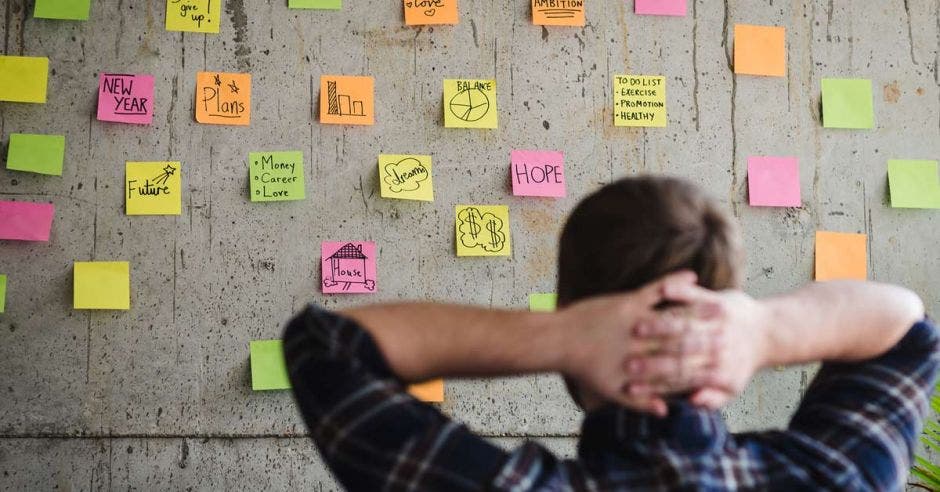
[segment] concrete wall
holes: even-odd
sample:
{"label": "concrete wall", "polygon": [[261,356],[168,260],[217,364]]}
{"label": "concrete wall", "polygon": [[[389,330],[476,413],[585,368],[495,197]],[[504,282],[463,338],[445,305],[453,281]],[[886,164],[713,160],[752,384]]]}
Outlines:
{"label": "concrete wall", "polygon": [[[88,23],[32,19],[32,0],[2,0],[0,31],[4,53],[50,56],[49,102],[43,106],[0,103],[0,132],[5,143],[11,131],[66,134],[66,165],[62,178],[0,170],[0,198],[54,202],[58,208],[50,243],[0,243],[0,271],[11,278],[6,311],[0,318],[0,488],[303,488],[335,489],[307,440],[288,393],[251,393],[246,346],[253,339],[277,337],[289,315],[311,299],[333,308],[367,300],[432,299],[523,309],[528,293],[553,290],[556,235],[563,218],[580,197],[616,177],[644,171],[688,176],[722,199],[741,221],[748,246],[747,291],[760,296],[811,280],[815,229],[868,233],[871,278],[907,284],[923,294],[931,311],[940,312],[939,215],[930,211],[893,210],[887,206],[886,159],[940,157],[940,84],[937,71],[940,13],[938,0],[691,1],[686,18],[635,17],[630,1],[589,2],[585,29],[533,27],[527,1],[462,0],[458,27],[405,28],[399,3],[347,1],[342,12],[288,11],[283,0],[226,0],[221,35],[166,33],[163,0],[95,0]],[[448,382],[445,410],[489,437],[541,438],[568,455],[581,418],[554,376],[484,382]],[[184,166],[184,207],[180,217],[126,217],[122,197],[125,160],[180,160]],[[319,295],[318,257],[320,240],[375,240],[379,248],[379,293],[368,298]],[[253,73],[253,118],[248,128],[199,125],[193,119],[195,72],[206,69]],[[509,204],[514,245],[512,258],[459,259],[454,256],[454,206],[457,202]],[[365,128],[320,125],[311,114],[320,74],[371,74],[376,77],[377,125]],[[811,376],[811,369],[764,373],[726,413],[735,430],[783,425]],[[150,127],[99,123],[94,116],[98,71],[155,74],[157,116]],[[124,312],[74,311],[70,302],[73,260],[129,260],[132,265],[132,310]],[[621,129],[611,124],[611,74],[665,74],[670,124],[666,129]],[[305,151],[306,201],[256,205],[247,201],[247,152],[292,149]],[[734,77],[729,67],[734,23],[786,25],[789,61],[787,78]],[[800,209],[757,209],[746,206],[746,158],[750,155],[795,155],[800,157],[804,206]],[[872,78],[875,86],[875,131],[833,131],[820,128],[819,80],[830,75]],[[500,130],[483,131],[442,129],[442,78],[497,78]],[[513,198],[508,191],[508,153],[517,147],[565,150],[569,197],[561,200]],[[437,200],[429,204],[383,200],[378,195],[375,159],[378,153],[432,153]]]}

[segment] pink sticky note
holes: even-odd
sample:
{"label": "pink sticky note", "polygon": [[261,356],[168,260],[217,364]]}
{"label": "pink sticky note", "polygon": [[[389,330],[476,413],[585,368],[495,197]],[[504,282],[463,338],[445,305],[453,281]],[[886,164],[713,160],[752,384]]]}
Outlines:
{"label": "pink sticky note", "polygon": [[751,206],[792,207],[801,207],[801,200],[799,166],[797,158],[789,157],[748,157],[748,172],[749,198]]}
{"label": "pink sticky note", "polygon": [[652,15],[675,16],[685,16],[687,11],[687,0],[635,0],[635,13],[639,15]]}
{"label": "pink sticky note", "polygon": [[513,150],[511,154],[511,162],[510,171],[514,196],[523,196],[562,197],[566,196],[566,190],[564,172],[564,152],[552,151],[541,151]]}
{"label": "pink sticky note", "polygon": [[322,293],[374,293],[377,287],[376,282],[376,263],[375,242],[334,242],[328,241],[321,243]]}
{"label": "pink sticky note", "polygon": [[113,74],[101,73],[99,81],[97,120],[106,121],[148,125],[152,123],[153,109],[154,77],[149,75]]}
{"label": "pink sticky note", "polygon": [[54,213],[54,205],[45,203],[16,202],[8,201],[0,201],[0,240],[44,241],[48,242]]}

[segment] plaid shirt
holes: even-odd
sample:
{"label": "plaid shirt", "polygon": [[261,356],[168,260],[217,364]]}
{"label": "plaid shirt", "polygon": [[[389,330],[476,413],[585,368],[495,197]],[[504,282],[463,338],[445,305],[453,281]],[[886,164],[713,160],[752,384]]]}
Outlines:
{"label": "plaid shirt", "polygon": [[352,320],[311,306],[297,316],[285,330],[285,354],[296,399],[320,453],[339,481],[350,491],[521,491],[694,490],[698,491],[745,490],[818,491],[901,490],[906,479],[914,444],[928,409],[928,399],[939,362],[937,330],[927,321],[915,324],[898,344],[879,358],[858,363],[823,364],[786,431],[730,434],[719,415],[678,402],[671,405],[669,417],[660,419],[611,406],[589,414],[584,421],[577,460],[561,460],[536,443],[527,443],[510,453],[498,448],[428,405],[413,399],[392,372],[371,337]]}

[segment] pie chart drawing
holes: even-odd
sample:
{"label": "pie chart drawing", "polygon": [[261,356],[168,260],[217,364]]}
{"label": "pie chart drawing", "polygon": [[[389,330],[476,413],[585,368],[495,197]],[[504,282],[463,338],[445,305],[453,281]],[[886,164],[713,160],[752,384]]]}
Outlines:
{"label": "pie chart drawing", "polygon": [[471,88],[459,92],[450,100],[449,105],[450,110],[453,115],[462,121],[473,122],[480,120],[487,114],[490,106],[489,98],[484,91],[478,88]]}

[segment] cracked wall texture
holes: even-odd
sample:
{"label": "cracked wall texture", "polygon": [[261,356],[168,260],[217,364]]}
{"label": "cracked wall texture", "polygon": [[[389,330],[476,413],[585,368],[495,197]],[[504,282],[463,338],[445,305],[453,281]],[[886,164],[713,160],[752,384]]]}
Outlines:
{"label": "cracked wall texture", "polygon": [[[815,229],[868,233],[870,277],[909,285],[923,295],[931,312],[939,312],[938,214],[928,211],[894,210],[887,206],[886,159],[940,157],[940,4],[937,0],[719,1],[692,0],[685,18],[636,17],[623,1],[590,2],[585,29],[533,27],[527,1],[461,0],[461,24],[433,29],[405,27],[399,3],[347,1],[341,12],[287,11],[284,0],[227,0],[219,36],[164,31],[164,0],[95,0],[88,23],[32,19],[32,0],[2,0],[0,34],[4,54],[50,56],[49,103],[41,105],[0,104],[0,132],[5,143],[11,131],[66,134],[66,163],[62,178],[0,170],[0,198],[55,202],[57,212],[50,243],[0,243],[0,272],[10,275],[7,311],[0,319],[0,489],[53,488],[335,489],[308,440],[287,392],[251,393],[247,349],[249,340],[277,337],[286,318],[311,299],[336,308],[366,299],[318,294],[320,240],[374,240],[379,248],[379,292],[367,300],[431,299],[524,309],[528,293],[553,290],[556,237],[563,218],[581,196],[617,177],[646,171],[689,177],[721,199],[742,223],[748,250],[747,291],[764,296],[811,280]],[[505,445],[535,437],[570,455],[581,418],[556,377],[546,377],[448,383],[444,410]],[[125,217],[122,196],[125,160],[180,160],[184,167],[183,213],[178,217]],[[734,430],[783,426],[812,376],[812,367],[763,373],[725,413]],[[249,71],[253,74],[253,120],[248,128],[199,125],[193,119],[195,74],[200,70]],[[454,257],[453,218],[455,203],[507,203],[512,211],[513,257],[479,260]],[[377,125],[365,128],[319,125],[312,113],[320,74],[375,75]],[[99,123],[94,117],[98,72],[151,73],[156,76],[156,118],[150,127]],[[77,260],[130,260],[132,267],[132,310],[125,312],[73,311],[71,304],[71,264]],[[306,201],[255,205],[247,200],[248,151],[301,149],[305,151]],[[611,126],[612,74],[663,74],[667,79],[669,126],[664,129],[624,129]],[[794,155],[800,158],[804,206],[800,209],[759,209],[746,206],[746,158],[751,155]],[[442,129],[442,78],[497,78],[500,127],[496,132]],[[787,26],[788,68],[787,78],[733,77],[730,65],[735,22]],[[510,197],[507,169],[509,151],[520,147],[565,150],[569,196],[561,201]],[[834,131],[820,128],[819,88],[822,77],[871,77],[875,87],[876,130]],[[380,200],[376,169],[378,153],[428,153],[434,156],[435,203]]]}

